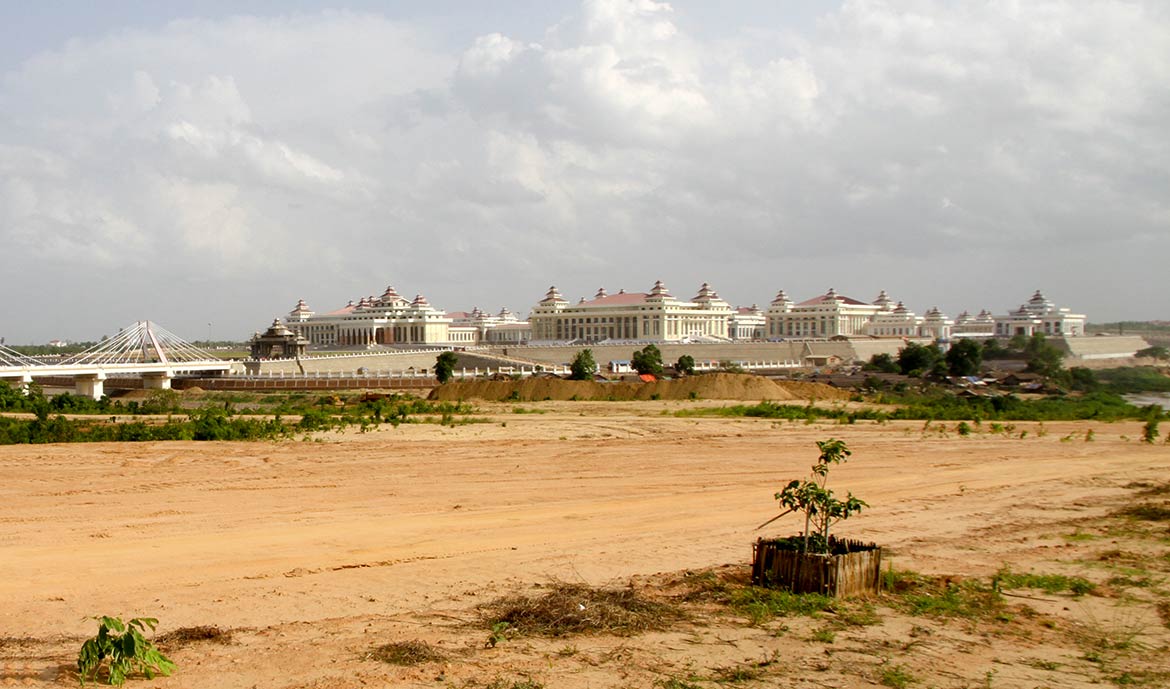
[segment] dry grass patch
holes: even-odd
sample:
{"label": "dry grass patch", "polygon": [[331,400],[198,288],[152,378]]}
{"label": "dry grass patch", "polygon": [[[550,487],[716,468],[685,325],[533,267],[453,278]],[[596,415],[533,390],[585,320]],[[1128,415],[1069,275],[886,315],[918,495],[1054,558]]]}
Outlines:
{"label": "dry grass patch", "polygon": [[157,646],[171,650],[176,650],[194,643],[207,642],[223,644],[231,643],[232,632],[215,626],[202,626],[182,627],[155,637],[154,642]]}
{"label": "dry grass patch", "polygon": [[428,662],[445,661],[447,657],[444,652],[425,642],[416,640],[389,643],[376,647],[367,653],[367,658],[394,665],[411,666]]}
{"label": "dry grass patch", "polygon": [[520,634],[531,634],[554,637],[575,634],[612,634],[622,636],[666,628],[670,623],[683,618],[685,614],[677,606],[651,599],[640,593],[632,585],[622,588],[609,588],[559,582],[551,584],[545,592],[538,594],[524,594],[500,598],[484,607],[485,617],[494,632],[506,628]]}

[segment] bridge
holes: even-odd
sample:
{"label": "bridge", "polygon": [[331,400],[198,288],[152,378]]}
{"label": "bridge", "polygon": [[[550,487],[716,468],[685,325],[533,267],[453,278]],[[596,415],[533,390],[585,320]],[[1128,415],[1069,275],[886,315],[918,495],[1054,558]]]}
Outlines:
{"label": "bridge", "polygon": [[224,373],[230,370],[232,363],[218,359],[211,354],[190,344],[151,321],[140,321],[119,331],[117,335],[86,350],[57,362],[48,362],[22,355],[0,344],[0,379],[16,380],[25,389],[39,377],[67,377],[75,380],[77,394],[99,399],[104,395],[104,381],[111,377],[141,377],[146,389],[169,389],[173,378],[177,375]]}

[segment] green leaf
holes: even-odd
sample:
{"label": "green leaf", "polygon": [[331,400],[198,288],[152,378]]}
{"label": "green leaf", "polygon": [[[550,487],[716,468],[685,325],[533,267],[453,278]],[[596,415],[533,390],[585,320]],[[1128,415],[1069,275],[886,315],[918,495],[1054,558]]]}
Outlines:
{"label": "green leaf", "polygon": [[120,618],[104,616],[100,618],[101,620],[101,625],[119,633],[125,632],[125,626]]}
{"label": "green leaf", "polygon": [[129,633],[122,636],[120,640],[120,651],[124,657],[133,658],[137,652],[137,640],[135,634]]}

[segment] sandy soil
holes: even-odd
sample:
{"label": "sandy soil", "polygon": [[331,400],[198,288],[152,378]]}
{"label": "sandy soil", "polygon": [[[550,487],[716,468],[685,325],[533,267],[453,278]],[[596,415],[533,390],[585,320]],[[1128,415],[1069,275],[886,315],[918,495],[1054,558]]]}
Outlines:
{"label": "sandy soil", "polygon": [[[1166,482],[1170,447],[1140,444],[1140,423],[1017,425],[1013,438],[981,432],[965,437],[916,424],[819,424],[669,417],[680,402],[545,403],[487,406],[488,423],[459,426],[413,425],[285,443],[155,443],[0,447],[0,685],[61,686],[77,682],[71,667],[81,640],[94,632],[93,614],[158,616],[161,632],[199,624],[234,629],[231,644],[195,644],[172,652],[180,671],[152,687],[510,686],[585,687],[665,686],[670,677],[690,678],[706,687],[714,669],[768,656],[782,658],[766,677],[743,681],[743,686],[873,686],[892,662],[929,686],[1066,686],[1089,686],[1122,671],[1083,659],[1068,640],[980,634],[972,625],[927,622],[884,608],[882,625],[844,633],[829,647],[808,640],[813,619],[760,627],[720,614],[663,632],[628,638],[516,639],[488,649],[475,605],[552,579],[607,584],[635,578],[646,586],[664,585],[683,571],[747,563],[758,524],[777,512],[771,496],[785,480],[804,475],[816,456],[815,439],[843,437],[854,451],[853,461],[833,471],[832,483],[865,498],[873,508],[843,525],[839,532],[880,542],[896,568],[969,577],[987,576],[1006,564],[1016,570],[1077,573],[1103,583],[1109,574],[1091,565],[1097,551],[1118,545],[1096,524],[1133,494],[1134,485]],[[1140,625],[1144,664],[1165,658],[1168,631],[1139,596],[1036,597],[1035,606],[1069,618],[1068,624]],[[373,645],[416,637],[452,651],[447,662],[400,669],[366,657]],[[1168,569],[1167,539],[1152,540],[1151,567]],[[772,533],[792,533],[799,525],[780,521]],[[1093,428],[1095,441],[1068,437]]]}

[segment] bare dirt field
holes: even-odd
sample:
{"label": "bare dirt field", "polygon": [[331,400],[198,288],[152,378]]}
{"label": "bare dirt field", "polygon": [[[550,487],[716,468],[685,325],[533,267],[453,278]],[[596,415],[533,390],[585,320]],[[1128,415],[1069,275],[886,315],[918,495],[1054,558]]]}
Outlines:
{"label": "bare dirt field", "polygon": [[[180,668],[171,678],[131,679],[130,685],[165,687],[349,687],[380,686],[533,688],[770,686],[1079,687],[1105,683],[1170,686],[1170,524],[1159,511],[1170,495],[1170,445],[1143,445],[1139,423],[1016,423],[1011,435],[979,429],[969,437],[918,423],[807,424],[756,419],[677,418],[666,413],[694,402],[551,402],[484,406],[485,423],[448,427],[421,424],[278,443],[145,443],[0,447],[0,686],[72,686],[77,648],[97,627],[88,615],[154,616],[160,633],[212,624],[231,636],[217,641],[176,640],[164,646]],[[839,531],[885,545],[887,564],[929,576],[941,601],[1002,570],[1082,577],[1096,586],[1086,595],[1024,587],[1007,591],[1001,608],[945,613],[897,593],[804,615],[769,614],[736,604],[755,537],[793,533],[801,525],[784,519],[761,533],[753,529],[778,511],[772,496],[788,479],[803,477],[818,454],[813,441],[830,437],[845,439],[855,455],[831,475],[831,485],[864,498],[872,506]],[[632,588],[677,612],[643,633],[541,636],[485,623],[480,606],[506,594],[546,592],[554,582]],[[384,662],[384,645],[415,640],[441,657],[408,666]],[[1136,504],[1151,505],[1147,518],[1119,512]]]}

